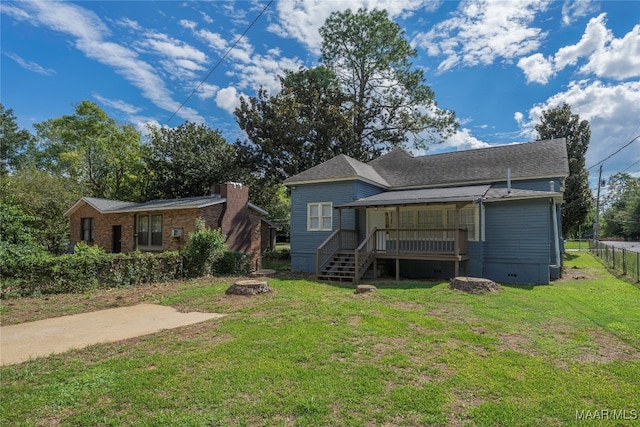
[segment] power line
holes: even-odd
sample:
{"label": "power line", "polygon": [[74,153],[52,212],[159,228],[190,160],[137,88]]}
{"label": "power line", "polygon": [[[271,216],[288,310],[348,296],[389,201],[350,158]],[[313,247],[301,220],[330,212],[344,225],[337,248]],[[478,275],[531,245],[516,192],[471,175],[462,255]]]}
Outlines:
{"label": "power line", "polygon": [[265,12],[269,6],[273,3],[274,0],[270,0],[262,10],[239,37],[238,37],[234,43],[227,51],[219,60],[209,72],[199,83],[192,91],[173,114],[164,122],[164,125],[167,125],[175,116],[186,104],[205,82],[218,67],[222,62],[230,53],[235,47],[244,37],[257,21]]}
{"label": "power line", "polygon": [[613,153],[604,159],[597,163],[587,168],[587,170],[589,170],[603,163],[628,146],[640,137],[640,135],[638,135]]}
{"label": "power line", "polygon": [[627,166],[624,170],[623,170],[617,173],[623,173],[625,172],[635,165],[639,163],[640,163],[640,159]]}

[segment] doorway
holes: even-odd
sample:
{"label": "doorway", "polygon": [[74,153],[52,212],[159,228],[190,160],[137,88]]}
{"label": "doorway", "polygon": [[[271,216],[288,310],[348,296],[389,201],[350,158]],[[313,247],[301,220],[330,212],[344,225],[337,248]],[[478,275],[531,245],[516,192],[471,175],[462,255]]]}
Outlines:
{"label": "doorway", "polygon": [[115,253],[119,253],[122,251],[121,250],[122,225],[115,225],[113,226],[112,227],[112,234],[113,238],[112,247],[112,252]]}

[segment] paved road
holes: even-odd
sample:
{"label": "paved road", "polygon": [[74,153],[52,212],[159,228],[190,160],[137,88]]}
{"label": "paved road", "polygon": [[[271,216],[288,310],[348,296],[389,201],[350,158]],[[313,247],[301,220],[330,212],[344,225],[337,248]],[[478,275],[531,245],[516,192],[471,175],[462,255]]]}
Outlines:
{"label": "paved road", "polygon": [[600,241],[603,243],[616,248],[623,248],[626,250],[634,252],[639,252],[640,254],[640,242],[630,242],[610,241]]}
{"label": "paved road", "polygon": [[180,313],[171,307],[149,304],[140,304],[135,306],[110,309],[7,326],[0,327],[0,366],[24,362],[32,357],[47,356],[53,353],[61,353],[74,348],[81,348],[101,342],[112,342],[153,333],[165,329],[171,329],[225,316],[221,314],[192,312],[188,313]]}

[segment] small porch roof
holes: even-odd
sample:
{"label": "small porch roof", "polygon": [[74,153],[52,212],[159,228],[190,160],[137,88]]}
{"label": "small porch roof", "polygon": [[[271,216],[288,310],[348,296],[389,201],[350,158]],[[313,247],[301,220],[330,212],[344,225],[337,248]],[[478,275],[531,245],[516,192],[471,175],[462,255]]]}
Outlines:
{"label": "small porch roof", "polygon": [[385,192],[337,206],[335,208],[379,207],[388,206],[407,205],[441,203],[471,203],[484,197],[487,192],[491,187],[490,183],[485,185],[481,185],[441,188],[432,188],[415,190],[393,191]]}

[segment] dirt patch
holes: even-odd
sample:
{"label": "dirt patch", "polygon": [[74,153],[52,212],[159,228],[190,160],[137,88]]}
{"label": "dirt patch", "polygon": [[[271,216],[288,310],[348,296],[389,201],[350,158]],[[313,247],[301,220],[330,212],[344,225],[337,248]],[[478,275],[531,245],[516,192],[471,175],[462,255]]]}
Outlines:
{"label": "dirt patch", "polygon": [[[91,290],[84,293],[48,295],[5,299],[0,302],[2,308],[0,316],[0,325],[5,326],[56,317],[77,314],[106,309],[136,305],[142,303],[158,303],[162,299],[178,292],[187,287],[191,289],[204,288],[220,285],[227,285],[234,282],[238,278],[226,277],[206,277],[193,280],[148,284],[122,288],[98,289]],[[178,304],[175,308],[182,312],[199,311],[184,304]]]}
{"label": "dirt patch", "polygon": [[[557,343],[558,348],[566,348],[566,355],[551,357],[558,367],[566,368],[569,362],[590,363],[607,363],[617,360],[627,361],[632,360],[640,360],[640,351],[611,334],[595,330],[587,331],[591,341],[580,344],[572,343],[571,332],[555,326],[548,329],[549,334],[547,338]],[[536,349],[536,345],[530,337],[516,334],[498,334],[500,342],[499,347],[504,350],[510,350],[536,357],[549,357],[543,351]]]}
{"label": "dirt patch", "polygon": [[573,281],[578,280],[590,280],[597,279],[602,277],[597,269],[587,268],[580,268],[575,267],[571,268],[567,268],[563,270],[562,278],[558,279],[557,282]]}

